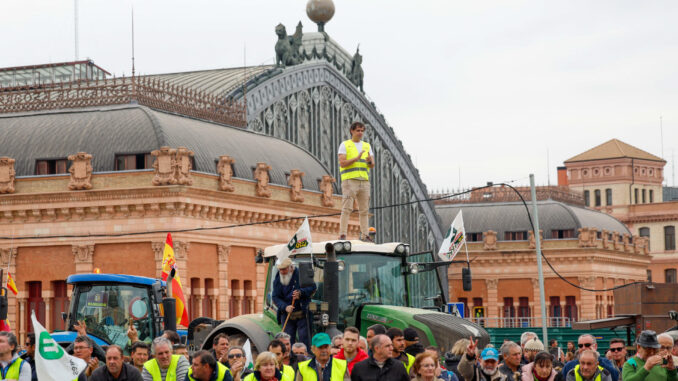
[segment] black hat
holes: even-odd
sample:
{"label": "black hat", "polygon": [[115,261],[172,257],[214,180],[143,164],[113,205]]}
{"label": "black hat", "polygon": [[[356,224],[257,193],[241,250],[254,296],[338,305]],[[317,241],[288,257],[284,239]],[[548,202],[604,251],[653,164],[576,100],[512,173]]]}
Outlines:
{"label": "black hat", "polygon": [[662,346],[658,342],[656,332],[651,330],[646,330],[641,332],[637,339],[637,344],[642,347],[659,349]]}
{"label": "black hat", "polygon": [[407,341],[417,341],[419,337],[417,332],[414,328],[408,327],[403,330],[404,335],[404,339]]}

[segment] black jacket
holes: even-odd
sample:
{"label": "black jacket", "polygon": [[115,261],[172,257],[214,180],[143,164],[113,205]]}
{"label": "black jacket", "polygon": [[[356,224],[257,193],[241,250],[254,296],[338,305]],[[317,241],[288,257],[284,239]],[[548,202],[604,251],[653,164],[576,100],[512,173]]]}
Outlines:
{"label": "black jacket", "polygon": [[399,361],[392,358],[387,359],[382,369],[380,369],[372,356],[369,357],[369,358],[355,364],[352,371],[351,376],[351,381],[410,381],[410,377],[408,375],[404,365]]}
{"label": "black jacket", "polygon": [[92,374],[88,379],[88,381],[142,381],[142,377],[140,372],[133,366],[127,363],[123,363],[121,372],[118,378],[114,379],[107,369],[107,366],[103,366],[95,370]]}
{"label": "black jacket", "polygon": [[415,357],[419,354],[425,352],[425,349],[422,344],[418,343],[415,343],[405,348],[404,352],[411,355]]}

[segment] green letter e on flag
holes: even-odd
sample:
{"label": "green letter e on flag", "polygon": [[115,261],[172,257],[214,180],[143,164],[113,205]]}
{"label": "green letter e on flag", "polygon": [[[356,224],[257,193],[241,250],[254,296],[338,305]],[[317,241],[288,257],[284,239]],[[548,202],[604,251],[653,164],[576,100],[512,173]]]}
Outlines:
{"label": "green letter e on flag", "polygon": [[58,345],[46,331],[42,331],[39,336],[39,352],[41,356],[45,359],[50,360],[55,360],[61,358],[64,354],[64,352],[60,345]]}

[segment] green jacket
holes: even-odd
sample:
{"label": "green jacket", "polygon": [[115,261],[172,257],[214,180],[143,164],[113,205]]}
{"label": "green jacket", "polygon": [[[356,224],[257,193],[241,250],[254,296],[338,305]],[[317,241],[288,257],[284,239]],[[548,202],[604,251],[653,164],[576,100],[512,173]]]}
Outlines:
{"label": "green jacket", "polygon": [[634,356],[623,365],[622,372],[622,381],[678,381],[678,374],[676,370],[668,370],[660,365],[656,365],[648,372],[644,367],[645,361],[636,356]]}

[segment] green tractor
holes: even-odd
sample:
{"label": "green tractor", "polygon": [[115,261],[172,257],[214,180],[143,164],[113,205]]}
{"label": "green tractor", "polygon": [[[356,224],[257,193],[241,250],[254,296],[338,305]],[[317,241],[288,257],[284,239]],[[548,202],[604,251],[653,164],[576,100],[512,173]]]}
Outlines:
{"label": "green tractor", "polygon": [[[457,340],[473,336],[481,347],[489,343],[491,337],[482,327],[465,319],[443,312],[446,304],[438,269],[445,269],[451,262],[437,262],[432,252],[411,254],[409,245],[402,243],[371,244],[360,241],[330,241],[312,244],[313,254],[296,255],[291,258],[299,269],[302,286],[314,281],[318,287],[309,306],[312,317],[310,324],[312,335],[318,332],[326,332],[332,337],[348,326],[356,326],[365,336],[368,326],[379,323],[387,327],[413,327],[419,334],[421,345],[433,345],[448,351]],[[282,330],[276,319],[277,309],[271,298],[272,287],[277,271],[275,261],[284,244],[266,248],[256,259],[260,262],[268,262],[268,266],[263,313],[243,315],[223,321],[200,318],[189,326],[188,341],[193,350],[210,349],[213,338],[220,333],[226,333],[241,344],[248,338],[255,351],[264,350],[275,334]],[[470,285],[470,271],[465,271],[466,283]]]}

